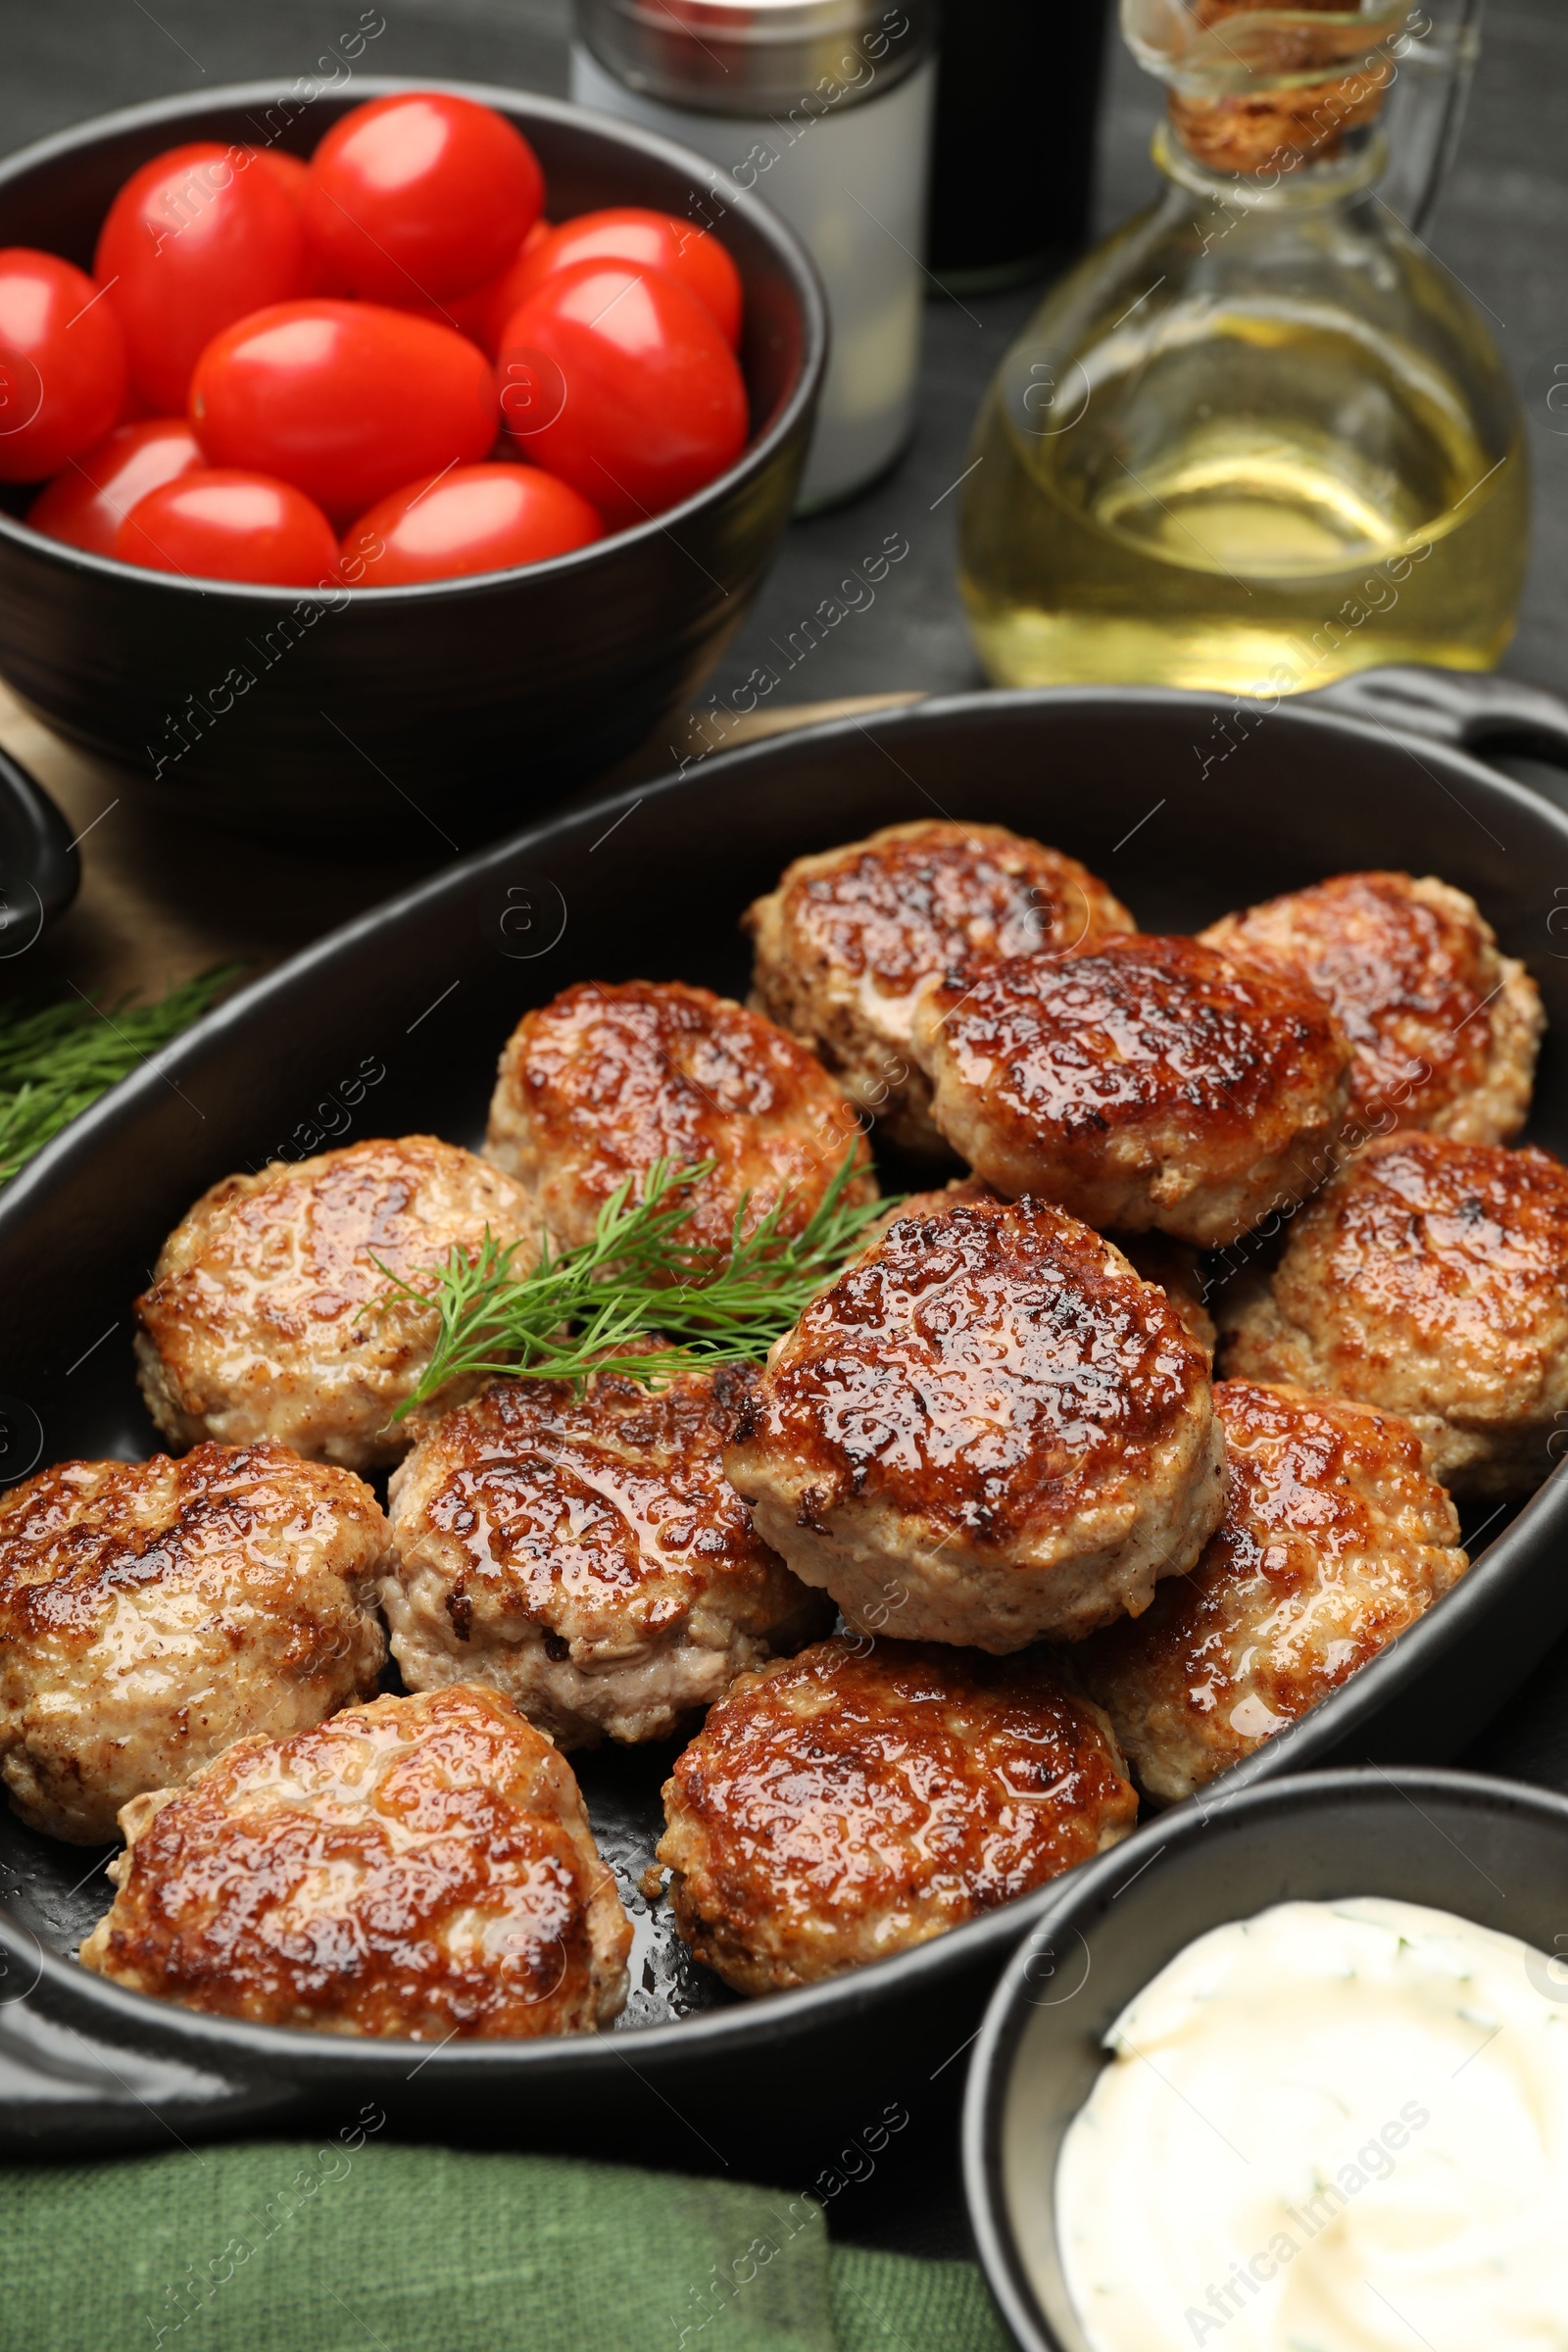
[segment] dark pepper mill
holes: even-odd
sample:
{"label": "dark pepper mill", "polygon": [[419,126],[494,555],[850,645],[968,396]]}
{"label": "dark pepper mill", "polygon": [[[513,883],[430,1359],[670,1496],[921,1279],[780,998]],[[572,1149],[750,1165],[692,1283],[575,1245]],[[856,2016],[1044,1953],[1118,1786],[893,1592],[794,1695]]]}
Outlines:
{"label": "dark pepper mill", "polygon": [[985,292],[1024,281],[1076,253],[1087,239],[1097,114],[1105,39],[1106,0],[947,0],[942,22],[928,237],[928,266],[941,282],[958,292]]}

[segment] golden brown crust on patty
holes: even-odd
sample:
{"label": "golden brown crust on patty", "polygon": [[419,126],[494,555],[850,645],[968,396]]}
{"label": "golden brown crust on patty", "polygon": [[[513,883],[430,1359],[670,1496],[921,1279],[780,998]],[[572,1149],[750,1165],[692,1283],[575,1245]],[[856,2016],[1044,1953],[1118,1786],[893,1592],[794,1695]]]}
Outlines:
{"label": "golden brown crust on patty", "polygon": [[1404,1415],[1421,1433],[1432,1473],[1456,1494],[1501,1497],[1528,1494],[1553,1466],[1550,1439],[1568,1411],[1568,1169],[1542,1150],[1471,1145],[1425,1133],[1397,1133],[1370,1145],[1295,1221],[1271,1280],[1222,1286],[1214,1300],[1225,1375],[1334,1391]]}
{"label": "golden brown crust on patty", "polygon": [[1323,1180],[1346,1108],[1348,1051],[1324,1002],[1298,984],[1241,966],[1185,937],[1133,935],[1062,960],[1037,955],[986,965],[958,963],[924,985],[914,1011],[915,1052],[932,1080],[935,1123],[977,1173],[1003,1193],[1052,1199],[1096,1227],[1155,1228],[1203,1247],[1232,1240],[1280,1198],[1301,1198]]}
{"label": "golden brown crust on patty", "polygon": [[1189,1335],[1211,1362],[1218,1342],[1215,1327],[1205,1304],[1206,1288],[1201,1258],[1193,1248],[1156,1232],[1108,1235],[1141,1278],[1162,1289]]}
{"label": "golden brown crust on patty", "polygon": [[599,1212],[622,1181],[641,1178],[658,1158],[683,1166],[713,1159],[718,1166],[695,1191],[695,1210],[679,1237],[693,1246],[727,1252],[742,1196],[750,1194],[746,1231],[787,1197],[780,1231],[791,1236],[807,1225],[853,1143],[862,1169],[846,1196],[853,1201],[875,1198],[876,1186],[855,1111],[812,1054],[770,1021],[706,989],[677,982],[578,983],[523,1017],[504,1050],[491,1108],[485,1155],[528,1186],[553,1236],[564,1248],[591,1240]]}
{"label": "golden brown crust on patty", "polygon": [[744,921],[756,940],[755,982],[759,1002],[781,1025],[817,1051],[861,1105],[882,1120],[893,1140],[907,1148],[941,1153],[944,1141],[929,1122],[929,1086],[913,1058],[910,1035],[911,999],[920,982],[958,956],[1004,956],[1044,949],[1064,956],[1108,935],[1134,929],[1132,918],[1107,888],[1076,860],[1000,826],[921,819],[881,829],[865,840],[793,861],[774,892],[755,902]]}
{"label": "golden brown crust on patty", "polygon": [[1539,991],[1521,963],[1498,954],[1494,933],[1469,896],[1434,878],[1374,870],[1348,873],[1224,918],[1199,936],[1227,955],[1285,973],[1317,991],[1331,1004],[1351,1048],[1351,1121],[1377,1134],[1395,1126],[1432,1130],[1471,1143],[1505,1143],[1518,1133],[1528,1115],[1537,1052],[1544,1021]]}
{"label": "golden brown crust on patty", "polygon": [[1010,1204],[963,1191],[917,1200],[810,1306],[777,1346],[724,1459],[762,1535],[806,1582],[826,1587],[852,1621],[869,1629],[1011,1652],[1048,1633],[1074,1639],[1126,1609],[1146,1606],[1156,1577],[1190,1567],[1220,1514],[1222,1464],[1204,1361],[1161,1289],[1139,1280],[1114,1247],[1056,1209],[1029,1200]]}
{"label": "golden brown crust on patty", "polygon": [[1452,1502],[1424,1470],[1421,1440],[1407,1421],[1342,1397],[1228,1380],[1213,1392],[1226,1436],[1228,1488],[1224,1519],[1191,1574],[1162,1581],[1145,1616],[1106,1628],[1071,1653],[1082,1686],[1105,1707],[1142,1788],[1154,1798],[1177,1801],[1304,1715],[1415,1621],[1458,1580],[1468,1566]]}
{"label": "golden brown crust on patty", "polygon": [[454,2035],[515,2038],[592,2030],[623,2006],[631,1932],[610,1873],[599,1859],[572,1772],[553,1746],[496,1692],[460,1687],[416,1697],[378,1699],[286,1741],[241,1740],[183,1789],[145,1795],[125,1810],[126,1854],[111,1868],[120,1892],[79,1954],[83,1964],[135,1989],[212,2014],[332,2033],[444,2040]]}
{"label": "golden brown crust on patty", "polygon": [[[519,1261],[526,1264],[539,1244],[537,1218],[523,1189],[474,1154],[426,1135],[370,1141],[221,1181],[199,1200],[164,1245],[150,1289],[136,1303],[139,1375],[147,1406],[160,1431],[179,1446],[209,1436],[233,1444],[273,1437],[306,1456],[364,1470],[396,1461],[417,1434],[418,1417],[395,1425],[390,1418],[422,1377],[436,1329],[435,1313],[404,1301],[386,1304],[389,1272],[416,1286],[457,1248],[475,1261],[488,1229],[498,1243],[519,1242]],[[456,1397],[448,1391],[424,1419]]]}
{"label": "golden brown crust on patty", "polygon": [[755,1535],[749,1513],[724,1477],[721,1447],[753,1376],[739,1372],[682,1374],[654,1394],[624,1376],[600,1376],[578,1396],[566,1383],[501,1381],[438,1424],[393,1476],[390,1506],[397,1564],[382,1590],[395,1656],[412,1690],[463,1680],[490,1683],[564,1745],[668,1738],[691,1710],[716,1700],[741,1672],[822,1632],[832,1613]]}
{"label": "golden brown crust on patty", "polygon": [[373,1687],[386,1651],[373,1601],[390,1536],[372,1492],[349,1472],[307,1463],[271,1443],[236,1449],[204,1443],[180,1460],[65,1462],[0,1495],[0,1769],[14,1807],[30,1826],[77,1843],[113,1838],[119,1808],[144,1790],[182,1781],[243,1735],[283,1736],[309,1727]]}
{"label": "golden brown crust on patty", "polygon": [[712,1712],[664,1786],[667,1828],[657,1852],[673,1873],[670,1893],[679,1931],[700,1957],[740,1991],[757,1994],[813,1982],[906,1949],[1025,1892],[1113,1843],[1131,1829],[1137,1801],[1104,1720],[1091,1703],[1072,1694],[1040,1655],[1002,1662],[937,1646],[837,1638],[745,1680]]}

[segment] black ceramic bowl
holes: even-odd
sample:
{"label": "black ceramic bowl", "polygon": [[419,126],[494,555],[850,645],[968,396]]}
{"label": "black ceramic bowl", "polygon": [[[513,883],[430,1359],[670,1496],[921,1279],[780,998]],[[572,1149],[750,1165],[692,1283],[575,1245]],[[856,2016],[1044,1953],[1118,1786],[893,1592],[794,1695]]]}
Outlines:
{"label": "black ceramic bowl", "polygon": [[[466,847],[526,817],[563,789],[606,770],[691,695],[736,626],[787,522],[809,433],[828,341],[823,298],[804,248],[759,198],[725,186],[716,231],[740,269],[746,303],[741,360],[752,402],[752,437],[741,461],[693,498],[647,523],[578,552],[525,568],[416,586],[336,593],[184,580],[83,554],[28,530],[21,517],[32,492],[8,493],[0,516],[0,674],[64,735],[137,771],[177,806],[248,832],[430,843],[421,809]],[[272,144],[304,156],[352,105],[415,84],[368,77],[302,108],[286,84],[256,83],[170,99],[102,118],[31,147],[0,164],[0,245],[43,246],[89,268],[98,227],[118,187],[137,166],[170,146],[195,140]],[[444,84],[501,111],[528,136],[544,168],[552,217],[621,203],[712,217],[711,167],[662,138],[545,97],[474,85]]]}
{"label": "black ceramic bowl", "polygon": [[[1036,1924],[1014,1955],[987,2013],[971,2066],[964,2116],[964,2169],[971,2223],[988,2281],[1021,2352],[1086,2352],[1085,2339],[1064,2290],[1054,2225],[1054,2173],[1063,2136],[1106,2060],[1102,2038],[1127,2002],[1198,1936],[1284,1901],[1377,1895],[1448,1911],[1554,1954],[1568,1929],[1568,1799],[1542,1789],[1462,1773],[1408,1769],[1345,1771],[1274,1781],[1154,1824],[1064,1883],[1056,1898],[1036,1904]],[[1546,1980],[1540,1988],[1559,1994],[1568,2022],[1568,1987]]]}

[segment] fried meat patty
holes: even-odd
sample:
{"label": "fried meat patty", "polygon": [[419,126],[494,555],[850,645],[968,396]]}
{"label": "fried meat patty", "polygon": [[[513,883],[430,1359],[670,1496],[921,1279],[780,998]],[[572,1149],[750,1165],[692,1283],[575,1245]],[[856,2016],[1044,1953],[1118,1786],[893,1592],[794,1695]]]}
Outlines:
{"label": "fried meat patty", "polygon": [[568,1384],[503,1380],[438,1423],[394,1475],[389,1497],[396,1561],[381,1594],[398,1665],[413,1690],[473,1680],[495,1686],[564,1745],[667,1738],[689,1712],[718,1698],[739,1673],[824,1631],[832,1612],[754,1533],[749,1513],[723,1475],[722,1450],[747,1376],[688,1372],[655,1393],[621,1375],[599,1376],[577,1396]]}
{"label": "fried meat patty", "polygon": [[1373,1143],[1294,1221],[1273,1277],[1221,1285],[1215,1303],[1225,1375],[1333,1391],[1406,1417],[1423,1437],[1430,1472],[1456,1494],[1505,1498],[1528,1494],[1553,1466],[1552,1437],[1568,1410],[1568,1169],[1542,1150],[1470,1145],[1433,1134],[1399,1132]]}
{"label": "fried meat patty", "polygon": [[774,892],[755,902],[744,920],[755,941],[755,984],[759,1003],[786,1029],[815,1050],[862,1106],[882,1120],[892,1140],[906,1148],[941,1154],[944,1141],[931,1124],[929,1085],[912,1053],[910,1024],[913,995],[921,981],[958,957],[1007,956],[1044,950],[1062,956],[1104,937],[1134,929],[1133,919],[1107,888],[1076,860],[1000,826],[922,819],[882,829],[862,841],[793,861]]}
{"label": "fried meat patty", "polygon": [[631,1931],[610,1872],[598,1855],[572,1771],[553,1745],[495,1691],[460,1687],[413,1697],[377,1699],[286,1740],[241,1740],[181,1789],[147,1793],[125,1808],[126,1852],[110,1867],[119,1893],[79,1953],[84,1965],[134,1989],[211,2014],[327,2033],[442,2041],[454,2036],[521,2038],[591,2030],[613,2019],[625,2001]]}
{"label": "fried meat patty", "polygon": [[220,1181],[199,1200],[163,1247],[150,1288],[136,1303],[138,1375],[148,1409],[160,1431],[180,1447],[208,1436],[237,1445],[273,1437],[307,1457],[366,1469],[396,1461],[417,1434],[417,1417],[393,1425],[391,1415],[419,1383],[436,1330],[435,1311],[388,1297],[388,1272],[416,1287],[456,1249],[477,1261],[487,1230],[499,1244],[516,1242],[524,1264],[538,1250],[538,1221],[523,1188],[470,1152],[425,1135],[367,1142]]}
{"label": "fried meat patty", "polygon": [[1197,1250],[1158,1232],[1108,1235],[1141,1278],[1161,1287],[1188,1333],[1211,1363],[1217,1345],[1216,1329],[1205,1303],[1206,1289],[1201,1260]]}
{"label": "fried meat patty", "polygon": [[283,1737],[307,1729],[374,1686],[386,1649],[373,1602],[390,1537],[374,1494],[350,1472],[305,1462],[279,1446],[264,1442],[238,1449],[205,1442],[179,1460],[62,1462],[0,1495],[0,1774],[15,1809],[30,1827],[81,1844],[112,1839],[120,1807],[146,1790],[181,1783],[242,1735]]}
{"label": "fried meat patty", "polygon": [[853,1144],[861,1169],[847,1195],[852,1201],[873,1199],[876,1186],[854,1107],[811,1054],[767,1019],[700,986],[635,981],[619,985],[581,982],[523,1017],[503,1051],[485,1148],[487,1158],[527,1185],[556,1243],[570,1247],[592,1239],[599,1211],[627,1178],[638,1179],[660,1158],[679,1166],[713,1160],[714,1171],[695,1189],[693,1215],[680,1231],[681,1242],[727,1252],[737,1212],[748,1194],[747,1232],[783,1199],[780,1232],[791,1236],[807,1225]]}
{"label": "fried meat patty", "polygon": [[932,1081],[935,1124],[980,1176],[1008,1197],[1029,1193],[1054,1200],[1096,1227],[1155,1228],[1202,1247],[1233,1240],[1281,1199],[1304,1198],[1327,1174],[1348,1100],[1348,1048],[1325,1002],[1297,982],[1245,967],[1186,937],[1132,935],[1064,960],[1034,955],[984,965],[960,962],[924,984],[914,1013],[914,1050]]}
{"label": "fried meat patty", "polygon": [[1232,957],[1284,973],[1317,991],[1331,1004],[1351,1049],[1351,1122],[1374,1134],[1404,1126],[1447,1134],[1467,1143],[1510,1142],[1528,1115],[1544,1014],[1539,990],[1519,960],[1499,956],[1494,933],[1469,896],[1435,878],[1373,870],[1348,873],[1224,918],[1199,936]]}
{"label": "fried meat patty", "polygon": [[1008,1653],[1048,1634],[1074,1640],[1124,1611],[1147,1607],[1157,1576],[1183,1573],[1196,1560],[1222,1509],[1222,1440],[1210,1400],[1206,1362],[1162,1290],[1138,1278],[1116,1248],[1052,1205],[1026,1199],[1011,1204],[959,1193],[919,1198],[811,1304],[775,1348],[724,1457],[731,1482],[752,1505],[756,1528],[806,1583],[825,1587],[855,1626]]}
{"label": "fried meat patty", "polygon": [[838,1637],[741,1681],[679,1757],[664,1790],[667,1827],[657,1853],[673,1874],[669,1890],[679,1932],[700,1958],[739,1990],[753,1995],[818,1981],[916,1945],[1034,1887],[1114,1843],[1132,1828],[1137,1800],[1105,1720],[1094,1704],[1072,1694],[1042,1656],[997,1661],[939,1646]]}
{"label": "fried meat patty", "polygon": [[1343,1397],[1231,1381],[1216,1383],[1213,1396],[1227,1438],[1228,1487],[1225,1517],[1190,1575],[1163,1580],[1144,1616],[1108,1627],[1073,1650],[1072,1666],[1083,1687],[1105,1708],[1142,1789],[1158,1800],[1179,1800],[1298,1719],[1415,1621],[1459,1579],[1468,1565],[1452,1501],[1425,1471],[1420,1438],[1408,1422]]}

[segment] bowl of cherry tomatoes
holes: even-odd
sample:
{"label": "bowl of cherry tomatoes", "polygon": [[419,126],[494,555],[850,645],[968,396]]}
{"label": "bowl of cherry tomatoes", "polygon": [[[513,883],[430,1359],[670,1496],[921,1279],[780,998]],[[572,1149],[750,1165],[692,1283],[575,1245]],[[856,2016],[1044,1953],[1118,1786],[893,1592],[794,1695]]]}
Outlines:
{"label": "bowl of cherry tomatoes", "polygon": [[124,765],[169,804],[240,831],[399,845],[438,830],[468,847],[616,763],[690,698],[737,625],[789,520],[828,345],[824,304],[806,252],[772,213],[690,152],[633,126],[530,93],[365,79],[349,93],[302,99],[296,85],[248,84],[125,110],[49,139],[0,164],[0,676],[57,730]]}

